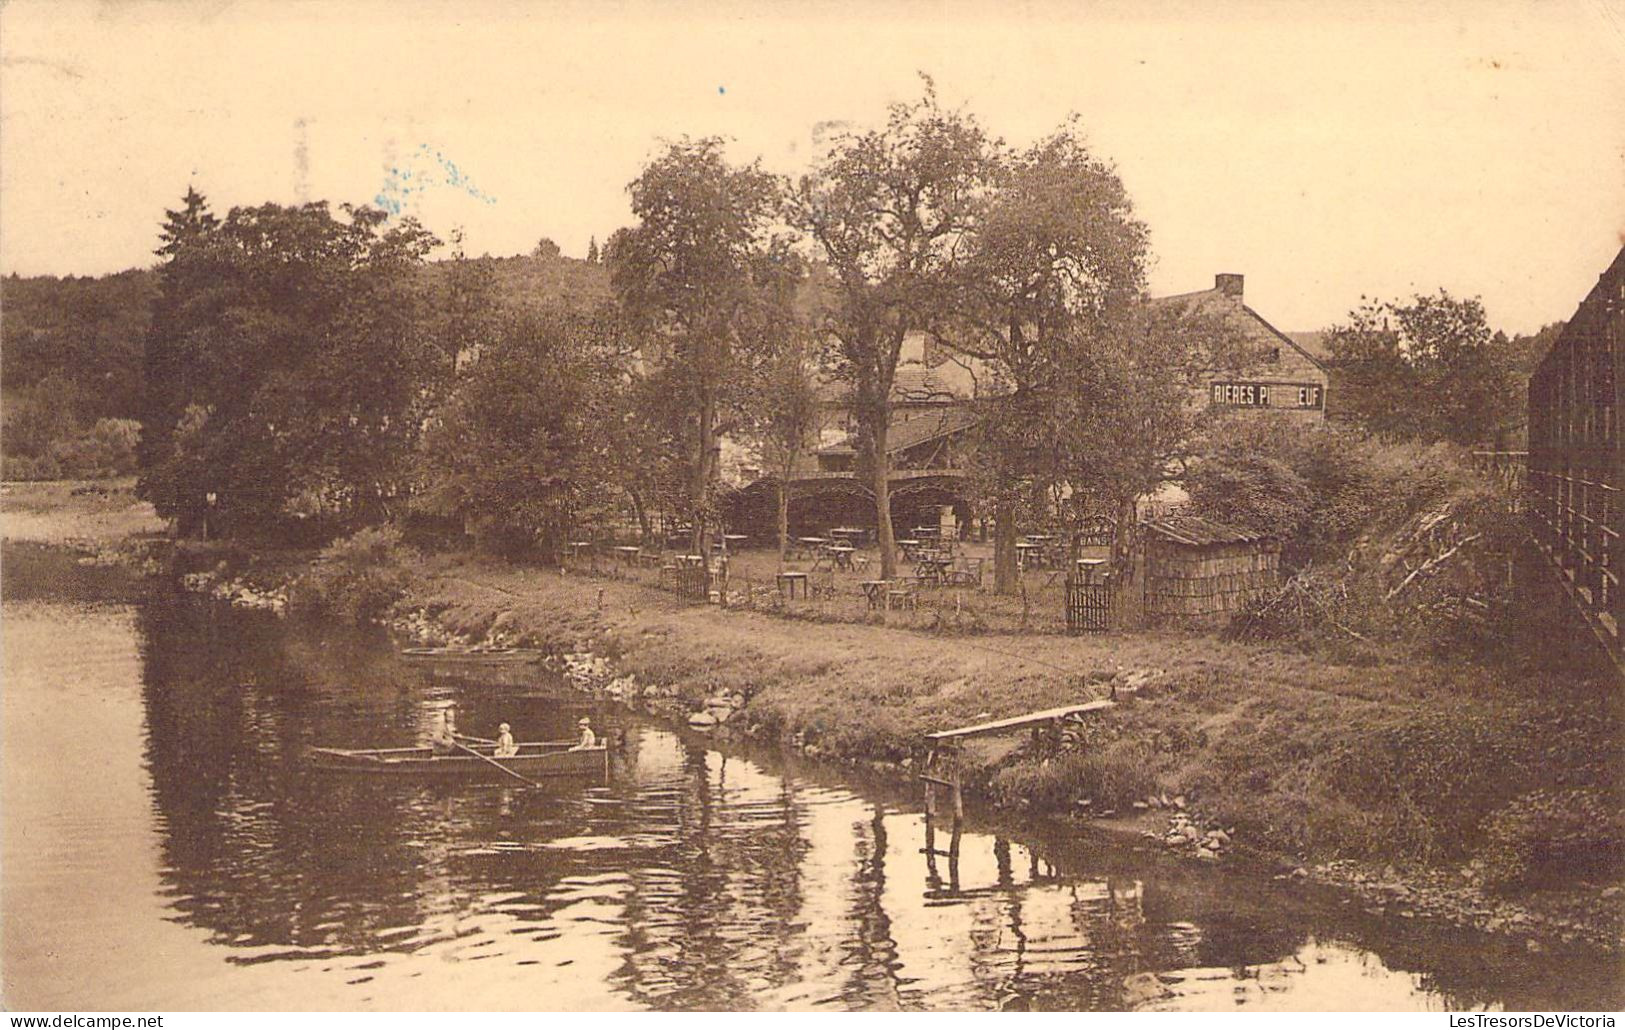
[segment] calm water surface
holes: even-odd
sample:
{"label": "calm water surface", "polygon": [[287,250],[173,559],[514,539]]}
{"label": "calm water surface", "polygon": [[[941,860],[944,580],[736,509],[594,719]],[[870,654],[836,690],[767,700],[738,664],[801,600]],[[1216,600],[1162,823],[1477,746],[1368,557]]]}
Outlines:
{"label": "calm water surface", "polygon": [[[448,679],[399,663],[379,638],[289,627],[263,616],[140,593],[111,575],[58,562],[62,577],[36,575],[57,559],[9,550],[3,635],[3,962],[5,1006],[23,1009],[238,1009],[999,1008],[1296,1009],[1615,1008],[1622,1002],[1617,964],[1600,957],[1525,954],[1488,938],[1370,916],[1332,898],[1093,839],[1012,836],[972,819],[956,863],[923,855],[924,829],[916,800],[764,754],[727,753],[590,702],[540,673]],[[378,746],[414,743],[436,705],[456,701],[462,730],[484,735],[505,719],[522,739],[566,737],[582,713],[627,732],[609,784],[545,789],[360,781],[310,772],[301,756],[308,745]]]}

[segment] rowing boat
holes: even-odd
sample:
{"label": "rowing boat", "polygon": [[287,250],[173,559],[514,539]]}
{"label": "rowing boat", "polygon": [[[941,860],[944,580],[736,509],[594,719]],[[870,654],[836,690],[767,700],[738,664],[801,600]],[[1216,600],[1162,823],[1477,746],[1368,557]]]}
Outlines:
{"label": "rowing boat", "polygon": [[[309,749],[313,768],[321,771],[383,775],[420,776],[438,778],[502,778],[503,771],[488,761],[470,754],[435,755],[430,747],[375,749],[347,749],[315,747]],[[608,749],[604,744],[578,750],[572,742],[533,742],[520,744],[516,755],[495,760],[527,778],[605,776],[608,771]],[[490,745],[473,748],[482,755],[491,756],[494,749]]]}
{"label": "rowing boat", "polygon": [[527,665],[539,663],[546,657],[546,652],[536,649],[510,648],[486,648],[482,649],[435,647],[413,647],[404,649],[399,653],[403,659],[428,662],[483,665]]}

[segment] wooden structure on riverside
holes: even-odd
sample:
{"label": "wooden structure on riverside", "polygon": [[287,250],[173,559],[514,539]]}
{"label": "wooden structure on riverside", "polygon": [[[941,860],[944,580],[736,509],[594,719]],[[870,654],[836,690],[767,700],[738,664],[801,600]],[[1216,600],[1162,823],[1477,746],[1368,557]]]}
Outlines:
{"label": "wooden structure on riverside", "polygon": [[[941,855],[957,863],[961,828],[964,813],[963,794],[963,745],[969,739],[1023,730],[1030,731],[1035,746],[1058,750],[1069,725],[1079,723],[1089,714],[1111,708],[1116,703],[1107,698],[926,734],[927,753],[919,777],[924,785],[925,821],[925,852],[930,866]],[[935,821],[939,814],[939,790],[947,790],[952,821],[949,850],[943,851],[935,847]]]}
{"label": "wooden structure on riverside", "polygon": [[1625,526],[1625,449],[1618,424],[1625,397],[1625,252],[1623,248],[1573,315],[1529,382],[1528,506],[1535,541],[1552,566],[1571,604],[1618,668],[1625,670],[1620,624],[1625,618],[1625,598],[1620,582]]}
{"label": "wooden structure on riverside", "polygon": [[1193,516],[1173,515],[1143,524],[1145,544],[1145,612],[1149,619],[1193,627],[1228,619],[1253,600],[1273,590],[1278,585],[1280,544],[1266,534],[1251,532]]}

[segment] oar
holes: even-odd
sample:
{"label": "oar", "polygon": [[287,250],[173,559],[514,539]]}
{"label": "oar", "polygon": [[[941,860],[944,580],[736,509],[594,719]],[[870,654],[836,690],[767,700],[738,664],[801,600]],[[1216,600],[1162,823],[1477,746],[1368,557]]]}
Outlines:
{"label": "oar", "polygon": [[481,753],[457,741],[452,741],[457,747],[497,768],[506,774],[531,786],[540,787],[539,783],[511,769],[492,758]]}

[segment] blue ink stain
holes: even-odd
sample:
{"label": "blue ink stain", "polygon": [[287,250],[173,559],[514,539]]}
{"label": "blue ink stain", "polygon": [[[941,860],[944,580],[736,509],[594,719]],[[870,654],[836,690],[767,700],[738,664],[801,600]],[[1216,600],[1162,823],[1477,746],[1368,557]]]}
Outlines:
{"label": "blue ink stain", "polygon": [[426,143],[420,143],[416,152],[429,159],[428,163],[438,165],[438,169],[424,167],[416,161],[410,162],[405,166],[391,165],[383,188],[373,199],[381,209],[393,215],[404,214],[407,200],[415,195],[426,194],[431,186],[441,185],[450,186],[487,205],[496,204],[496,198],[479,189],[465,172],[438,150],[434,150]]}
{"label": "blue ink stain", "polygon": [[721,94],[725,94],[726,90],[724,86],[719,86],[718,91],[719,95]]}

